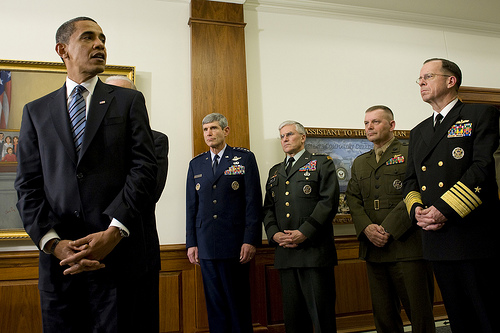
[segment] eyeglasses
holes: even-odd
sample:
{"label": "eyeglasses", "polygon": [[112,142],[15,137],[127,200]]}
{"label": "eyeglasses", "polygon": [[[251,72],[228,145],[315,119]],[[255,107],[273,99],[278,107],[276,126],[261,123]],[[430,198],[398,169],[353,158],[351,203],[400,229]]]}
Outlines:
{"label": "eyeglasses", "polygon": [[434,79],[435,76],[441,76],[450,77],[451,75],[438,74],[432,73],[427,73],[426,75],[425,73],[423,77],[419,77],[416,81],[417,84],[420,84],[422,80],[429,81],[433,79]]}

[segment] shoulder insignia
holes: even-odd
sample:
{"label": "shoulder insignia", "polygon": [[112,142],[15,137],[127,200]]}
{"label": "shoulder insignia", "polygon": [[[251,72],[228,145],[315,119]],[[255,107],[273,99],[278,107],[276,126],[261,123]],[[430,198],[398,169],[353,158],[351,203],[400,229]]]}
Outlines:
{"label": "shoulder insignia", "polygon": [[193,160],[199,158],[199,157],[209,153],[209,151],[204,151],[206,152],[203,152],[199,154],[194,157],[193,156]]}
{"label": "shoulder insignia", "polygon": [[247,152],[251,152],[249,149],[241,147],[231,147],[234,149],[240,151]]}

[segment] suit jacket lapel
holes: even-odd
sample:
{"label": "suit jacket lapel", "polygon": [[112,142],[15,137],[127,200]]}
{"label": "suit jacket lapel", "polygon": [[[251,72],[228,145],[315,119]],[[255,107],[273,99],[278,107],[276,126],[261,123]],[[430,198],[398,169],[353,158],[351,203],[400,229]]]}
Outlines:
{"label": "suit jacket lapel", "polygon": [[82,146],[80,153],[80,159],[85,153],[93,139],[104,118],[114,96],[109,93],[114,90],[112,87],[104,84],[99,80],[98,80],[90,103]]}
{"label": "suit jacket lapel", "polygon": [[433,127],[433,117],[430,117],[427,122],[422,128],[421,132],[422,138],[428,147],[423,153],[422,157],[418,162],[422,162],[434,149],[438,144],[447,134],[450,127],[456,122],[460,115],[460,111],[464,105],[459,101],[452,109],[443,120],[435,133]]}
{"label": "suit jacket lapel", "polygon": [[[290,171],[290,174],[286,177],[289,178],[302,167],[306,164],[310,162],[311,157],[311,153],[310,153],[306,150],[302,155],[292,167]],[[286,171],[285,174],[286,176]]]}
{"label": "suit jacket lapel", "polygon": [[61,141],[62,145],[74,163],[76,164],[77,157],[73,139],[71,132],[71,127],[67,107],[66,84],[64,84],[62,88],[60,88],[54,98],[47,106],[54,124],[55,130]]}

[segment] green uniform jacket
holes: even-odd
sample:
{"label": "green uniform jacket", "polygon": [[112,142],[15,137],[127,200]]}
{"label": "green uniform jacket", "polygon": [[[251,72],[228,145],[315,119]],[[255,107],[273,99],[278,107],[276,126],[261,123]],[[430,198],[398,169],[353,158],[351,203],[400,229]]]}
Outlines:
{"label": "green uniform jacket", "polygon": [[[354,160],[351,171],[351,178],[347,186],[346,196],[356,230],[357,237],[360,242],[359,253],[361,258],[371,262],[389,262],[422,259],[421,230],[412,224],[407,212],[406,207],[402,200],[402,186],[407,166],[408,146],[395,139],[386,150],[377,164],[374,149],[359,156]],[[377,247],[370,242],[363,232],[366,227],[373,223],[378,224],[385,228],[391,235],[388,243],[382,248]]]}
{"label": "green uniform jacket", "polygon": [[333,161],[326,155],[314,155],[306,150],[291,169],[289,176],[286,175],[284,162],[277,164],[271,168],[266,185],[266,192],[264,206],[265,215],[264,224],[266,232],[270,245],[277,246],[272,238],[275,233],[286,230],[300,230],[308,239],[295,249],[276,247],[275,258],[275,268],[330,267],[337,264],[337,256],[335,247],[332,221],[338,209],[339,197],[339,186]]}

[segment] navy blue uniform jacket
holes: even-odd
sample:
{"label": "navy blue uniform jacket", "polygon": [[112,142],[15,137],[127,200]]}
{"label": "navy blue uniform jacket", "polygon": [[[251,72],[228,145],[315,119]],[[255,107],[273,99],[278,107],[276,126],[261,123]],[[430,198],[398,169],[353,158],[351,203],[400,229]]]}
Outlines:
{"label": "navy blue uniform jacket", "polygon": [[476,104],[464,104],[459,101],[443,120],[435,133],[433,129],[433,117],[428,118],[415,127],[410,134],[409,157],[403,189],[404,198],[410,217],[415,221],[415,208],[435,206],[448,220],[439,231],[423,231],[423,248],[424,258],[430,260],[471,260],[498,256],[497,236],[499,231],[498,214],[499,203],[495,178],[495,168],[493,155],[499,144],[499,114],[497,109],[491,106]]}
{"label": "navy blue uniform jacket", "polygon": [[186,248],[198,247],[198,254],[200,259],[220,259],[239,258],[242,244],[247,243],[255,246],[261,243],[261,221],[262,197],[258,167],[253,153],[246,149],[226,146],[225,152],[218,166],[216,174],[213,176],[211,155],[208,151],[197,156],[191,160],[188,172],[186,194]]}

